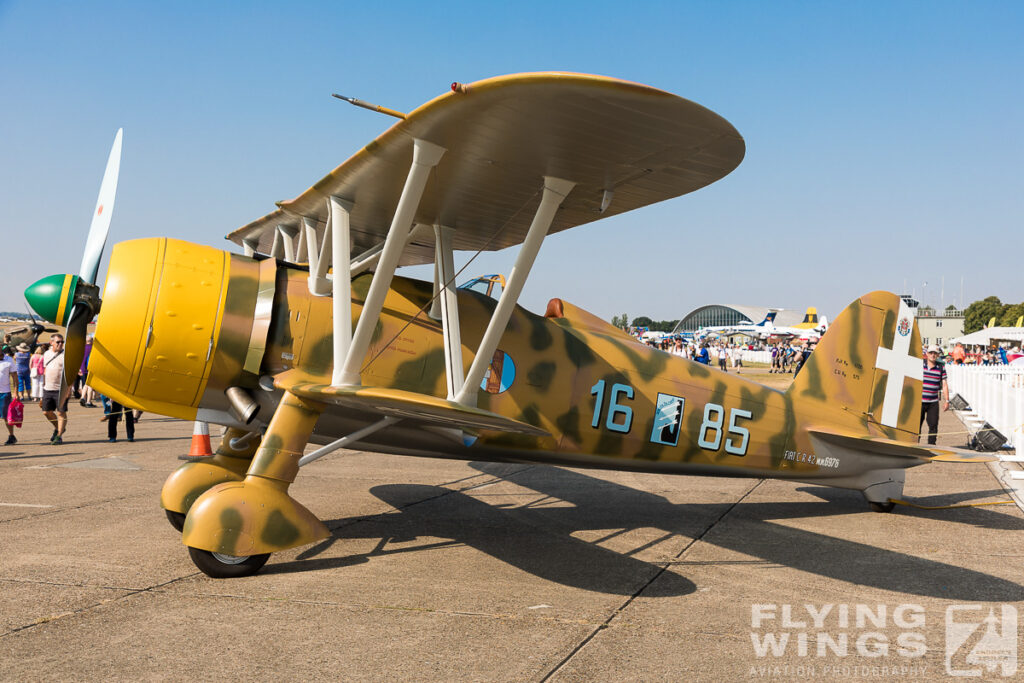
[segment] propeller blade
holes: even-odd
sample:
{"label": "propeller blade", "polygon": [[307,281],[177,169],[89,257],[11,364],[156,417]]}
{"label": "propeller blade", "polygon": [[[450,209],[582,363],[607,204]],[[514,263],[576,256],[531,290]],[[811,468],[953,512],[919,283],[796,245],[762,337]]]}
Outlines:
{"label": "propeller blade", "polygon": [[67,326],[65,341],[64,387],[61,389],[70,391],[78,375],[84,356],[87,327],[93,316],[92,310],[86,305],[76,304],[72,312],[71,318]]}
{"label": "propeller blade", "polygon": [[37,321],[33,313],[30,304],[26,299],[25,303],[27,312],[31,320],[32,324],[36,324]]}
{"label": "propeller blade", "polygon": [[115,137],[101,185],[97,203],[93,216],[79,273],[80,277],[90,283],[95,284],[108,232],[114,204],[120,164],[123,129],[119,129]]}
{"label": "propeller blade", "polygon": [[23,333],[29,331],[30,327],[24,326],[26,327],[22,327],[10,330],[8,331],[12,335],[18,335]]}

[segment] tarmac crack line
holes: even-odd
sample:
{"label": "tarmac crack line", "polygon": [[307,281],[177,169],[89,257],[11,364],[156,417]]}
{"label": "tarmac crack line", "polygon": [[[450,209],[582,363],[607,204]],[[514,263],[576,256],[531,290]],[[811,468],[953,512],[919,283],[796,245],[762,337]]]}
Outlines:
{"label": "tarmac crack line", "polygon": [[23,516],[0,520],[0,524],[5,524],[28,519],[33,520],[45,516],[83,509],[85,508],[128,500],[140,496],[137,494],[91,502],[69,507],[64,507],[56,508],[35,514],[28,514]]}
{"label": "tarmac crack line", "polygon": [[672,565],[728,515],[759,486],[766,480],[760,479],[753,484],[750,488],[698,534],[691,539],[671,560],[660,562],[660,568],[621,605],[617,608],[546,674],[540,679],[540,683],[548,681],[566,665],[602,631],[607,629],[613,620],[627,608]]}
{"label": "tarmac crack line", "polygon": [[[43,617],[30,624],[14,628],[0,635],[0,639],[20,632],[28,630],[44,624],[58,621],[69,617],[73,617],[99,607],[125,600],[143,593],[154,592],[158,589],[191,577],[196,576],[199,572],[183,576],[174,578],[145,588],[135,589],[119,589],[111,587],[101,586],[93,587],[99,589],[128,591],[125,594],[108,600],[104,600],[73,610],[49,617]],[[33,582],[40,584],[63,585],[67,587],[89,587],[75,584],[62,584],[47,582]]]}

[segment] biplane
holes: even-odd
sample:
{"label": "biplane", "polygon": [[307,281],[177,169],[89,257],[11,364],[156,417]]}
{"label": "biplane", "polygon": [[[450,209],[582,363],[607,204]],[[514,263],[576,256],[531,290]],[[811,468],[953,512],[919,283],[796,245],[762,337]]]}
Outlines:
{"label": "biplane", "polygon": [[59,332],[58,328],[48,327],[40,323],[30,314],[30,322],[24,325],[9,330],[10,339],[4,343],[12,349],[23,343],[27,344],[31,349],[34,349],[41,334],[46,333],[50,334]]}
{"label": "biplane", "polygon": [[[780,478],[859,490],[876,509],[889,509],[903,489],[905,468],[937,460],[988,459],[952,449],[918,445],[922,346],[911,312],[895,294],[875,291],[856,300],[840,315],[791,388],[783,392],[638,344],[619,329],[569,302],[554,298],[540,315],[517,304],[544,236],[693,192],[728,175],[744,158],[744,140],[725,119],[696,103],[642,84],[572,73],[531,73],[460,84],[408,114],[386,110],[400,120],[302,194],[227,236],[243,254],[168,238],[135,239],[112,248],[102,300],[95,278],[106,235],[90,234],[80,275],[51,275],[28,288],[26,296],[40,315],[68,328],[67,369],[79,367],[86,322],[98,314],[87,382],[119,402],[148,412],[224,425],[226,433],[214,456],[185,463],[169,475],[160,501],[198,568],[214,578],[253,574],[275,552],[316,542],[332,532],[288,491],[301,469],[338,448],[478,461],[524,462],[682,474]],[[498,250],[517,245],[519,252],[498,300],[455,286],[454,251]],[[398,266],[433,263],[433,282],[398,276]]]}

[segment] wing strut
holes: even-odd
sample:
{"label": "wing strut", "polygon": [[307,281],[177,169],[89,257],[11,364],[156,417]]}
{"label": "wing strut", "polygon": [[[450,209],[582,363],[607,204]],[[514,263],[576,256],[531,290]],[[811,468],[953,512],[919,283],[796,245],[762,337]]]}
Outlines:
{"label": "wing strut", "polygon": [[325,229],[323,242],[318,247],[317,240],[317,225],[315,220],[303,217],[303,228],[305,232],[310,271],[308,286],[310,293],[315,296],[324,296],[331,293],[331,289],[327,275],[328,266],[330,262],[327,251],[332,236],[331,200],[328,200],[328,217]]}
{"label": "wing strut", "polygon": [[399,421],[401,418],[390,416],[385,416],[380,420],[335,441],[315,451],[305,455],[297,462],[300,468],[334,451],[356,442],[374,433],[387,426]]}
{"label": "wing strut", "polygon": [[464,380],[461,334],[457,302],[457,291],[455,285],[454,258],[451,238],[454,229],[435,224],[435,283],[440,286],[439,296],[434,299],[440,301],[445,357],[448,399],[452,401],[462,388]]}
{"label": "wing strut", "polygon": [[[343,363],[351,348],[352,338],[351,298],[350,215],[354,204],[350,201],[333,196],[329,199],[329,217],[326,231],[330,232],[334,269],[332,281],[333,305],[333,343],[334,361],[332,375],[332,385],[339,385],[343,383]],[[325,231],[325,245],[328,238]]]}
{"label": "wing strut", "polygon": [[490,320],[461,389],[454,400],[464,405],[476,405],[479,388],[485,372],[489,366],[501,336],[504,332],[541,245],[559,206],[576,184],[571,181],[545,175],[543,195],[526,237],[520,249],[505,288]]}
{"label": "wing strut", "polygon": [[[341,367],[341,373],[336,372],[332,380],[335,385],[359,385],[361,366],[401,254],[407,243],[415,212],[426,184],[430,170],[437,164],[446,149],[424,140],[416,139],[414,143],[413,160],[389,230],[366,299],[343,364],[339,363],[340,358],[335,357],[335,368]],[[332,241],[337,244],[338,240],[336,235]],[[337,272],[334,281],[339,279]]]}

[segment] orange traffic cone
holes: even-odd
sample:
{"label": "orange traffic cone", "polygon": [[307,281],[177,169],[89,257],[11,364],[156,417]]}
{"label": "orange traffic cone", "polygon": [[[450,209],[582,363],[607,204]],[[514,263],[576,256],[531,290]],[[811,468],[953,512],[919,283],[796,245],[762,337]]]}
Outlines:
{"label": "orange traffic cone", "polygon": [[195,420],[189,455],[179,456],[179,459],[186,460],[191,460],[199,458],[208,457],[213,455],[209,432],[208,423]]}

